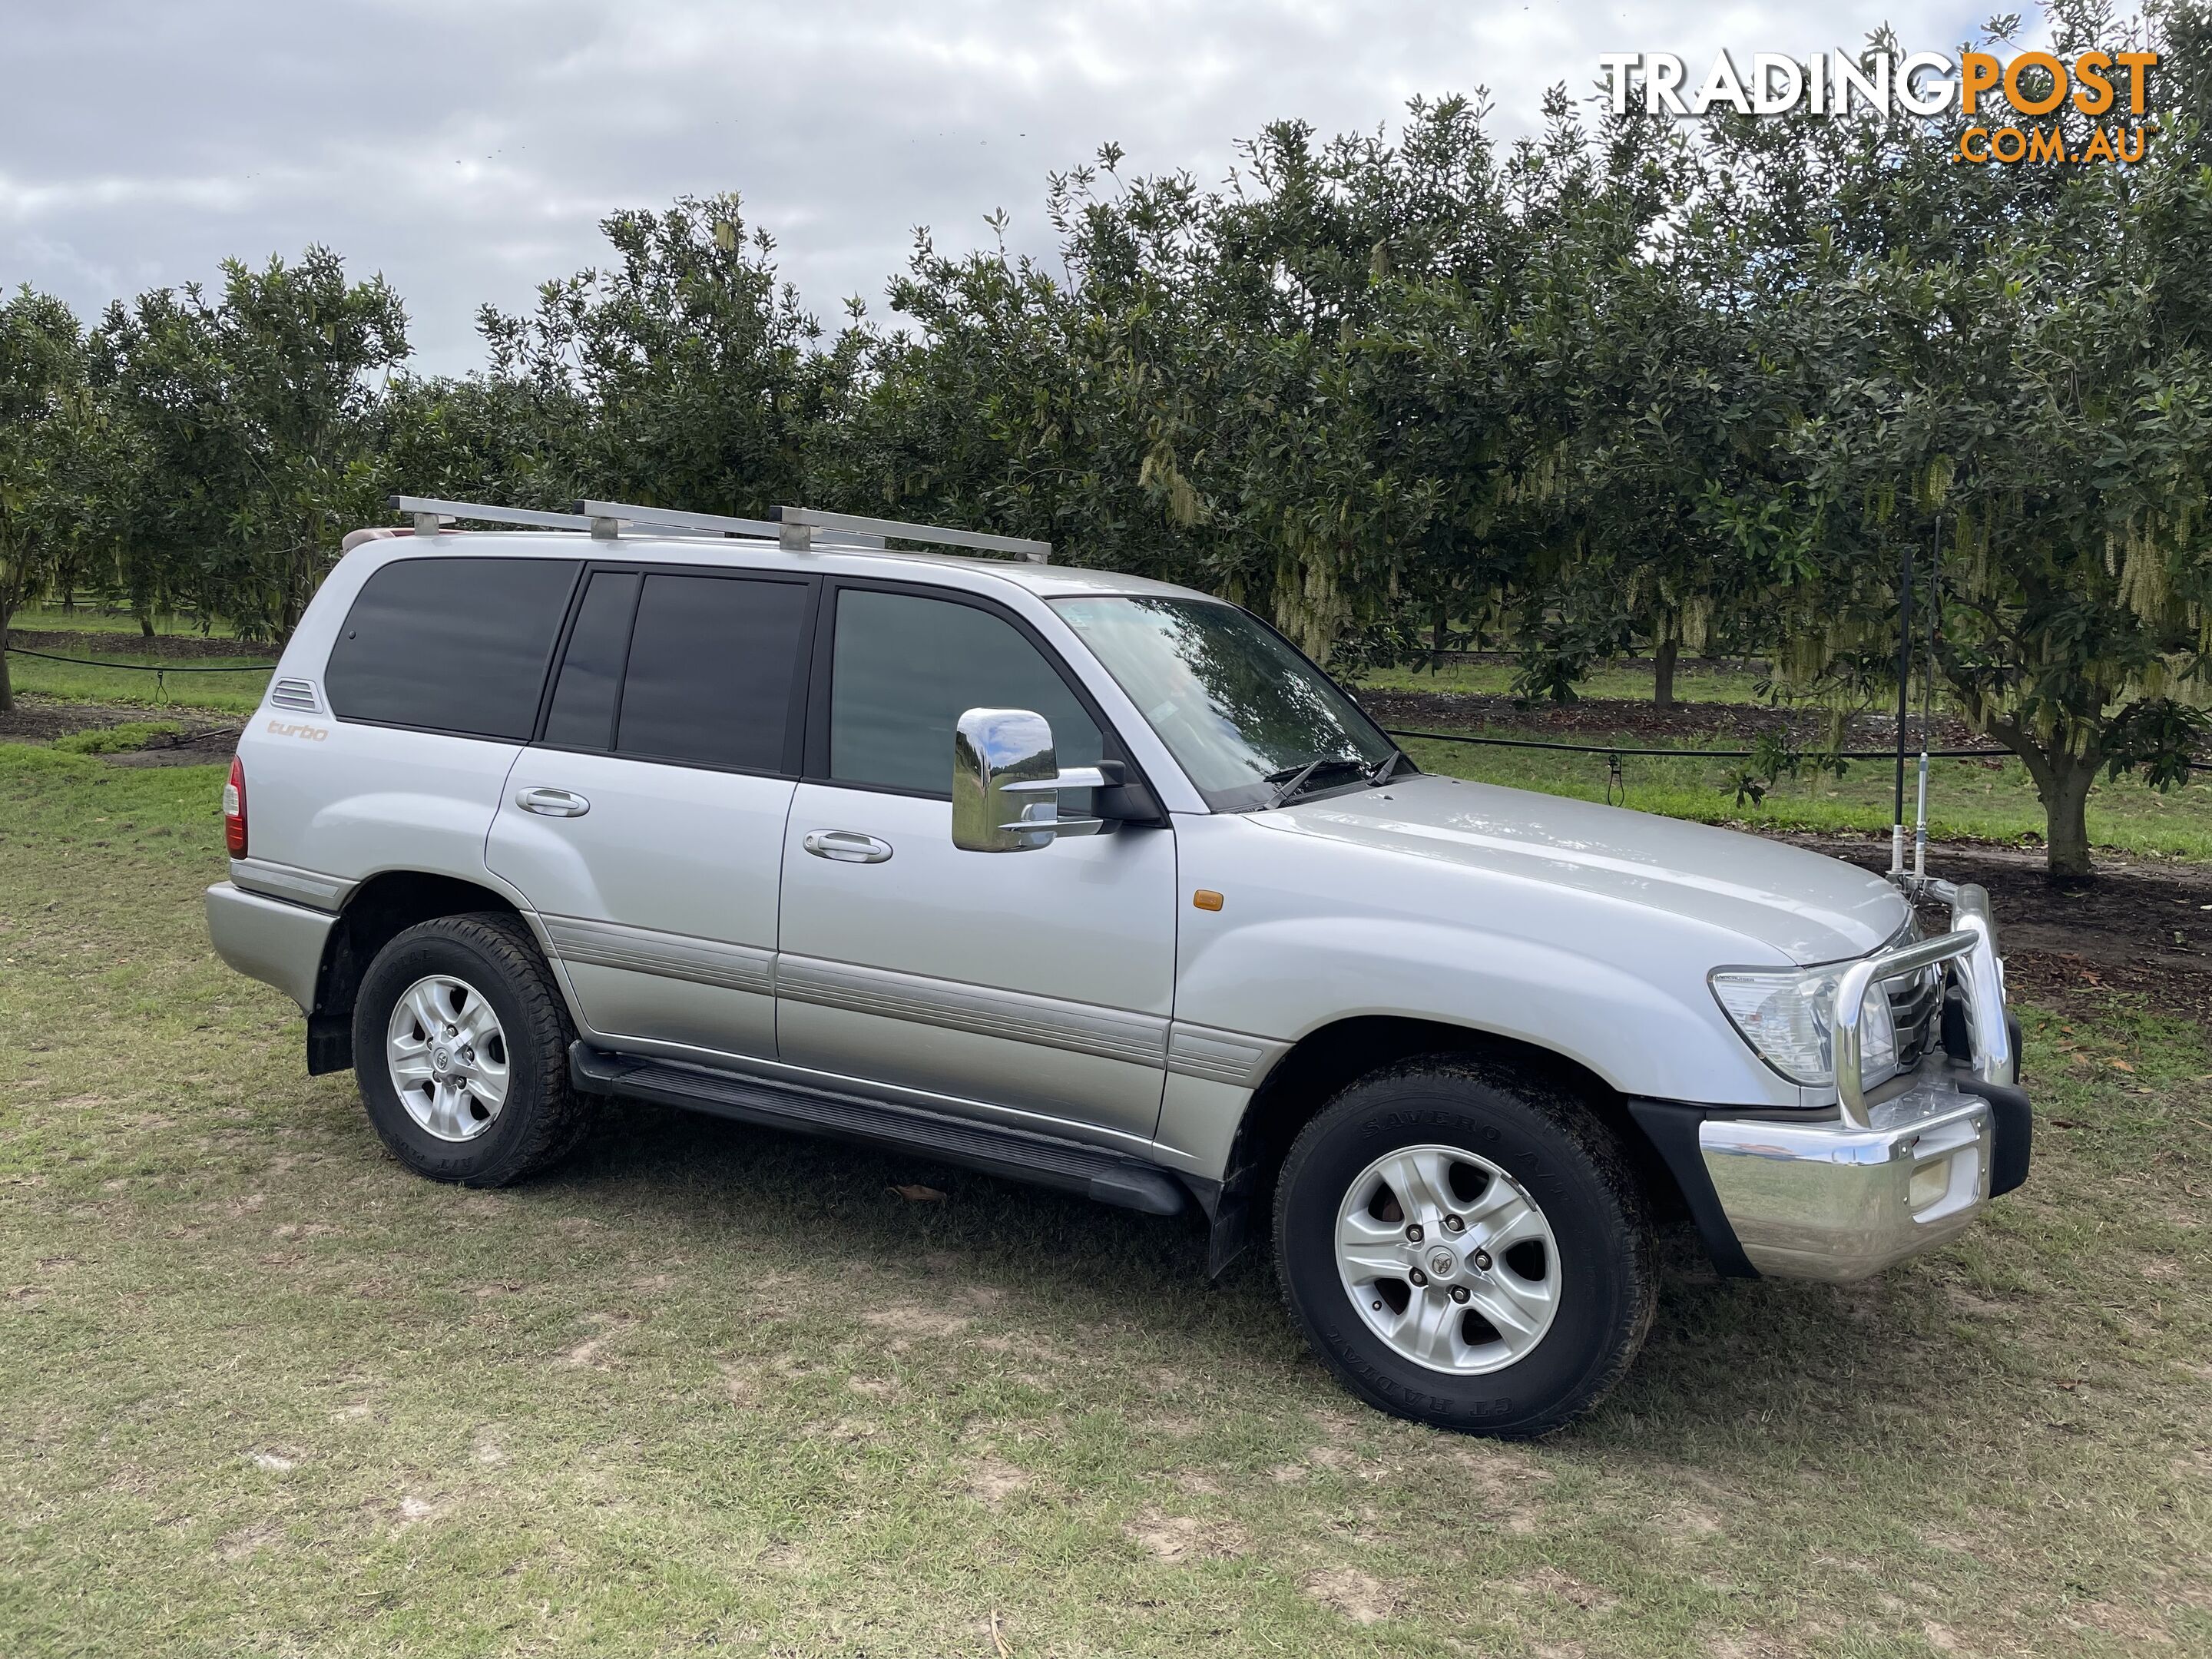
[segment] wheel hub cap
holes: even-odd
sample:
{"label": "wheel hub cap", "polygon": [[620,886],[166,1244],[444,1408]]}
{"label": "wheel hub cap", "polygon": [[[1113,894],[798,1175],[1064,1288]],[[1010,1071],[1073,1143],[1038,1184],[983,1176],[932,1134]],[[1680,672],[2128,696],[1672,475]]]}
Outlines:
{"label": "wheel hub cap", "polygon": [[1428,1369],[1463,1376],[1497,1370],[1523,1358],[1543,1340],[1558,1312],[1561,1272],[1553,1231],[1532,1195],[1500,1166],[1461,1148],[1419,1145],[1378,1157],[1350,1184],[1338,1216],[1335,1250],[1342,1286],[1363,1320],[1395,1352]]}
{"label": "wheel hub cap", "polygon": [[386,1054],[388,1074],[401,1103],[417,1126],[441,1140],[466,1141],[483,1134],[497,1120],[508,1091],[508,1058],[503,1029],[489,1003],[471,984],[451,975],[430,975],[415,982],[399,997],[387,1027]]}

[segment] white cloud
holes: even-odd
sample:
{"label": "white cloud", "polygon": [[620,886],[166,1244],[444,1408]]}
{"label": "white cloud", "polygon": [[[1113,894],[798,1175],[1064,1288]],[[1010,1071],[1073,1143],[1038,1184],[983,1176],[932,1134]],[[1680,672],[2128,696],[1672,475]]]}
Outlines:
{"label": "white cloud", "polygon": [[1044,174],[1119,142],[1135,171],[1187,168],[1205,183],[1224,176],[1237,142],[1273,118],[1296,115],[1328,133],[1395,122],[1407,98],[1491,88],[1502,137],[1532,131],[1547,82],[1589,88],[1601,51],[1672,50],[1701,74],[1716,50],[1809,52],[1855,44],[1887,16],[1912,46],[1946,50],[1974,27],[1972,5],[1798,0],[1717,7],[1680,0],[1632,7],[1589,0],[910,0],[896,6],[844,0],[356,0],[307,5],[234,0],[81,0],[70,8],[15,6],[0,28],[0,283],[46,286],[88,312],[137,288],[212,277],[226,254],[256,261],[320,241],[390,278],[406,297],[422,367],[460,370],[479,360],[471,319],[480,302],[526,306],[536,283],[601,257],[596,219],[618,206],[658,206],[680,192],[737,189],[779,242],[786,271],[826,319],[854,291],[876,302],[922,224],[950,251],[981,241],[983,215],[1007,208],[1018,249],[1051,251],[1041,210]]}

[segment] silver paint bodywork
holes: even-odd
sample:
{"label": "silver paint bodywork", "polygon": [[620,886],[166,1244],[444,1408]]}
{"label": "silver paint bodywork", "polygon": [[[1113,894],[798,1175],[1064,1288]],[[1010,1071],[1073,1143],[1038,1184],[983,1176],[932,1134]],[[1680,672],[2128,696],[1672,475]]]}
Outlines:
{"label": "silver paint bodywork", "polygon": [[[1765,1065],[1728,1023],[1706,984],[1717,967],[1784,967],[1864,957],[1899,933],[1909,907],[1890,884],[1840,862],[1745,835],[1544,795],[1427,775],[1328,793],[1272,811],[1212,812],[1128,699],[1048,602],[1065,594],[1190,594],[1138,578],[1037,564],[624,536],[623,560],[886,579],[982,595],[1018,615],[1081,681],[1166,811],[1169,826],[1051,836],[1007,857],[956,847],[949,799],[379,727],[265,704],[242,735],[252,851],[210,896],[210,928],[225,958],[310,1005],[329,917],[363,884],[388,871],[448,875],[496,891],[532,921],[586,1037],[616,1049],[839,1086],[1133,1151],[1188,1176],[1221,1179],[1253,1092],[1300,1039],[1349,1018],[1414,1018],[1516,1039],[1571,1059],[1622,1094],[1765,1114],[1832,1108],[1836,1091],[1804,1090]],[[279,670],[291,700],[315,699],[334,636],[363,581],[386,561],[443,551],[586,560],[605,550],[574,535],[518,532],[371,540],[345,556],[308,609]],[[1707,1149],[1729,1182],[1759,1139]],[[1802,1249],[1778,1237],[1760,1265],[1793,1272]],[[1224,896],[1218,910],[1193,908],[1197,889]],[[1852,1168],[1825,1142],[1815,1164]]]}

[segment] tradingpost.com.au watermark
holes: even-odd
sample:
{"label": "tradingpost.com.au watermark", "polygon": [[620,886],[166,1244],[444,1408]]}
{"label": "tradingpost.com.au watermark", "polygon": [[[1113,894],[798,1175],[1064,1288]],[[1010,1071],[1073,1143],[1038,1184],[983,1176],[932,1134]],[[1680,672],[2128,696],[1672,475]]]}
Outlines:
{"label": "tradingpost.com.au watermark", "polygon": [[2069,103],[2084,117],[2143,116],[2148,107],[2148,77],[2159,55],[2145,51],[2084,51],[2069,63],[2049,52],[2032,50],[2004,58],[1984,52],[1855,55],[1840,50],[1801,60],[1785,54],[1756,53],[1747,77],[1725,50],[1717,56],[1703,81],[1691,87],[1680,57],[1669,53],[1602,53],[1598,59],[1609,81],[1613,112],[1626,115],[1635,95],[1651,115],[1702,116],[1722,107],[1748,115],[1842,116],[1858,107],[1901,110],[1923,117],[1957,116],[1963,123],[1953,161],[1973,163],[2137,161],[2143,156],[2148,128],[2136,121],[2092,126],[2087,137],[2070,140],[2059,123],[2039,124]]}

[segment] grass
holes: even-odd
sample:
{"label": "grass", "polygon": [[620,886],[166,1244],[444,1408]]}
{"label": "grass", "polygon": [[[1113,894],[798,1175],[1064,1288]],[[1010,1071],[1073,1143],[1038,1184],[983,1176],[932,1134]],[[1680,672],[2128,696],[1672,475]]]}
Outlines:
{"label": "grass", "polygon": [[[133,640],[142,636],[137,617],[88,605],[65,611],[58,605],[43,605],[18,610],[9,617],[9,629],[36,631],[82,631],[89,633],[115,633]],[[167,611],[154,617],[156,635],[198,637],[202,632],[198,617]],[[215,637],[232,637],[235,632],[230,623],[217,619],[208,631]]]}
{"label": "grass", "polygon": [[[1821,776],[1781,781],[1759,802],[1738,801],[1731,781],[1747,763],[1688,755],[1685,758],[1626,757],[1616,798],[1641,811],[1759,829],[1833,832],[1886,831],[1893,819],[1893,770],[1887,762],[1850,762],[1844,777]],[[1931,761],[1929,792],[1930,839],[2041,843],[2047,819],[2025,767],[2008,759]],[[2091,796],[2087,822],[2094,846],[2139,855],[2212,860],[2212,783],[2200,781],[2166,794],[2132,779],[2098,783]],[[1405,739],[1406,750],[1425,769],[1592,800],[1606,799],[1609,774],[1605,757]],[[1577,732],[1562,739],[1596,746],[1614,740],[1629,748],[1661,746],[1637,735],[1596,736]],[[1525,738],[1525,731],[1482,726],[1476,734]],[[1906,813],[1912,815],[1915,774],[1908,770]]]}
{"label": "grass", "polygon": [[[2110,1656],[2212,1648],[2212,1053],[2199,1029],[2118,1004],[2092,1018],[2027,1009],[2030,1080],[2045,1117],[2035,1178],[1960,1243],[1863,1286],[1723,1283],[1678,1265],[1639,1367],[1599,1414],[1554,1442],[1509,1448],[1408,1426],[1356,1406],[1300,1348],[1257,1265],[1207,1286],[1197,1230],[899,1159],[641,1108],[624,1109],[556,1176],[508,1192],[471,1194],[416,1180],[381,1155],[344,1078],[305,1078],[298,1011],[210,956],[198,890],[221,872],[216,767],[129,769],[45,749],[0,749],[0,1652],[111,1653],[1390,1654],[1881,1656],[1956,1651]],[[919,1181],[948,1196],[908,1203],[889,1188]]]}
{"label": "grass", "polygon": [[142,750],[156,738],[179,736],[185,729],[176,722],[129,721],[119,725],[78,731],[53,740],[51,746],[57,750],[80,755],[119,754]]}

